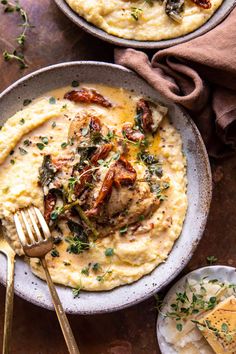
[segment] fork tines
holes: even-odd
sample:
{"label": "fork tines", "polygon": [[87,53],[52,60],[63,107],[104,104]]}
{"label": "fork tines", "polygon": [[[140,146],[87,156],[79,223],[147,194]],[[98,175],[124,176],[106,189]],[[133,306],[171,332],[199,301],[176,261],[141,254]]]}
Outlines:
{"label": "fork tines", "polygon": [[51,236],[49,228],[43,216],[38,208],[31,206],[30,208],[22,209],[17,212],[14,216],[15,226],[22,246],[29,246],[33,244],[41,242],[48,239]]}

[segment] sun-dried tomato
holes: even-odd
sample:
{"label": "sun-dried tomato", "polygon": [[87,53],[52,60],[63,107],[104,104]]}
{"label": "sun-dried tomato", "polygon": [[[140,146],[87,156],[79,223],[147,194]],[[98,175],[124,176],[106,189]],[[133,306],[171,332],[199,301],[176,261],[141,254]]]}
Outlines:
{"label": "sun-dried tomato", "polygon": [[141,124],[144,131],[144,132],[148,132],[152,133],[152,129],[153,121],[152,112],[149,105],[148,101],[144,100],[145,99],[140,99],[137,103],[137,113],[138,117],[140,114],[141,118]]}
{"label": "sun-dried tomato", "polygon": [[107,108],[112,107],[112,106],[111,102],[110,102],[94,89],[81,88],[80,90],[73,90],[69,92],[67,92],[64,96],[64,98],[75,102],[78,103],[94,103],[102,106]]}
{"label": "sun-dried tomato", "polygon": [[57,199],[56,195],[53,193],[49,192],[44,198],[44,216],[47,223],[49,223],[50,219],[50,216],[55,207]]}
{"label": "sun-dried tomato", "polygon": [[95,131],[101,131],[101,122],[99,118],[94,116],[92,116],[90,121],[89,128],[90,126],[90,130]]}
{"label": "sun-dried tomato", "polygon": [[104,144],[97,148],[97,149],[91,159],[91,163],[95,165],[96,165],[98,160],[103,159],[105,159],[108,155],[109,153],[112,149],[112,144]]}
{"label": "sun-dried tomato", "polygon": [[122,128],[122,132],[125,136],[128,139],[135,142],[143,140],[145,137],[145,135],[141,132],[138,130],[133,129],[133,127],[131,123],[125,123]]}
{"label": "sun-dried tomato", "polygon": [[128,160],[125,159],[125,157],[121,156],[119,160],[115,163],[114,168],[115,172],[114,177],[114,184],[116,187],[120,187],[122,185],[133,185],[136,179],[137,174],[136,171]]}
{"label": "sun-dried tomato", "polygon": [[211,0],[192,0],[194,3],[200,7],[201,7],[205,9],[210,9],[212,5],[211,2]]}

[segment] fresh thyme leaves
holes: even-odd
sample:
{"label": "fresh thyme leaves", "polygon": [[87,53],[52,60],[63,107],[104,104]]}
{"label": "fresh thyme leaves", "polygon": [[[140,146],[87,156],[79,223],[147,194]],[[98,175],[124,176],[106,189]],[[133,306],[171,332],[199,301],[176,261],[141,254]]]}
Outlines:
{"label": "fresh thyme leaves", "polygon": [[89,276],[89,267],[85,267],[81,270],[81,274],[88,276]]}
{"label": "fresh thyme leaves", "polygon": [[110,266],[102,275],[99,275],[96,277],[97,281],[102,282],[103,282],[108,275],[112,274],[112,270],[110,270]]}
{"label": "fresh thyme leaves", "polygon": [[55,128],[56,126],[56,122],[54,122],[51,124],[52,128]]}
{"label": "fresh thyme leaves", "polygon": [[82,289],[80,285],[78,288],[76,288],[72,289],[72,293],[74,298],[78,298],[80,294],[81,289]]}
{"label": "fresh thyme leaves", "polygon": [[61,145],[61,148],[64,149],[68,146],[68,143],[67,142],[63,142]]}
{"label": "fresh thyme leaves", "polygon": [[217,262],[219,260],[214,256],[208,256],[206,259],[208,264],[211,265]]}
{"label": "fresh thyme leaves", "polygon": [[181,332],[183,328],[183,325],[181,323],[177,323],[176,325],[176,329]]}
{"label": "fresh thyme leaves", "polygon": [[26,155],[28,152],[24,149],[21,147],[19,147],[20,154],[22,155]]}
{"label": "fresh thyme leaves", "polygon": [[138,21],[143,11],[141,8],[133,7],[131,7],[131,15],[135,21]]}
{"label": "fresh thyme leaves", "polygon": [[73,80],[71,84],[72,87],[78,87],[79,86],[79,82],[77,80]]}
{"label": "fresh thyme leaves", "polygon": [[47,137],[41,137],[41,139],[43,143],[43,144],[48,145],[49,140],[48,139]]}
{"label": "fresh thyme leaves", "polygon": [[43,150],[45,146],[43,143],[37,143],[36,146],[37,146],[39,150]]}
{"label": "fresh thyme leaves", "polygon": [[70,220],[67,224],[73,236],[68,238],[66,238],[66,242],[70,243],[69,244],[67,251],[68,253],[79,254],[83,252],[85,250],[89,250],[90,246],[87,233],[86,233],[84,229],[81,225]]}
{"label": "fresh thyme leaves", "polygon": [[49,98],[49,103],[51,104],[55,104],[56,102],[56,98],[52,96],[52,97]]}
{"label": "fresh thyme leaves", "polygon": [[[165,317],[170,318],[176,321],[176,327],[177,331],[181,331],[188,320],[196,324],[200,330],[205,330],[206,327],[211,330],[216,334],[216,329],[211,325],[210,321],[204,321],[204,323],[197,320],[199,315],[207,311],[212,310],[217,306],[220,301],[219,291],[230,289],[235,285],[231,284],[226,284],[221,282],[216,279],[211,279],[203,278],[198,282],[192,282],[186,281],[183,291],[180,291],[175,294],[174,300],[170,303],[168,311],[161,314]],[[215,288],[215,292],[210,298],[208,294],[207,296],[208,290],[207,286],[210,284],[218,285],[219,289]],[[156,297],[157,301],[157,308],[159,312],[162,312],[162,299],[157,293]],[[225,335],[228,334],[228,328],[227,323],[222,323],[221,329],[220,333]]]}
{"label": "fresh thyme leaves", "polygon": [[92,266],[92,270],[95,272],[99,271],[101,267],[102,266],[98,263],[94,263]]}
{"label": "fresh thyme leaves", "polygon": [[114,255],[114,249],[112,248],[107,248],[105,251],[105,256],[110,257]]}
{"label": "fresh thyme leaves", "polygon": [[25,99],[23,102],[23,106],[27,106],[33,101],[30,99]]}
{"label": "fresh thyme leaves", "polygon": [[60,256],[58,250],[54,249],[51,251],[51,255],[53,258],[58,257]]}
{"label": "fresh thyme leaves", "polygon": [[31,142],[29,139],[27,139],[23,141],[23,144],[26,146],[30,146]]}
{"label": "fresh thyme leaves", "polygon": [[84,250],[88,250],[90,246],[90,244],[86,242],[82,242],[76,235],[75,237],[71,238],[73,237],[66,238],[66,242],[70,243],[67,249],[68,254],[69,253],[78,254],[82,253]]}
{"label": "fresh thyme leaves", "polygon": [[120,235],[123,235],[127,233],[128,229],[128,228],[129,227],[125,226],[121,228],[120,229],[119,231]]}
{"label": "fresh thyme leaves", "polygon": [[14,49],[12,53],[9,52],[5,50],[3,53],[3,56],[6,61],[15,60],[18,62],[21,69],[27,68],[28,66],[26,63],[23,52],[24,45],[26,40],[26,36],[27,30],[31,27],[29,22],[27,13],[25,9],[16,0],[13,2],[6,0],[1,0],[1,3],[4,7],[4,12],[7,13],[18,13],[22,21],[20,25],[21,28],[22,26],[22,32],[17,36],[16,41],[18,45],[18,47]]}
{"label": "fresh thyme leaves", "polygon": [[23,118],[21,119],[20,120],[20,125],[23,125],[25,123],[25,119]]}

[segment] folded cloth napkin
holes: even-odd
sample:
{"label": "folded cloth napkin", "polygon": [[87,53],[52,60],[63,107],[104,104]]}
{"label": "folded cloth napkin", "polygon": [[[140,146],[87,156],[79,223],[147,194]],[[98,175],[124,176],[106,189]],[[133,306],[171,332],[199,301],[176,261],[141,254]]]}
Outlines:
{"label": "folded cloth napkin", "polygon": [[150,62],[147,55],[143,52],[132,49],[115,49],[115,62],[134,70],[164,96],[181,105],[186,108],[197,125],[202,135],[210,156],[215,157],[222,157],[230,154],[236,150],[236,7],[224,21],[211,31],[201,36],[186,43],[181,44],[159,51],[155,54]]}

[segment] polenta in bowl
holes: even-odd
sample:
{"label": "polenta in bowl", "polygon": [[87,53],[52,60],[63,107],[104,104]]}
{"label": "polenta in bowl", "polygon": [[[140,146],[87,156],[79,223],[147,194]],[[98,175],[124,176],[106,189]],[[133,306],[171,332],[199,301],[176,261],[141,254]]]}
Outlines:
{"label": "polenta in bowl", "polygon": [[[0,217],[7,237],[18,254],[23,254],[14,226],[13,215],[18,209],[25,208],[32,204],[42,211],[51,229],[54,240],[54,248],[47,256],[47,263],[54,282],[77,289],[92,291],[108,290],[126,284],[132,283],[151,271],[166,260],[181,232],[187,209],[187,194],[186,159],[183,153],[181,136],[170,122],[168,116],[168,110],[164,105],[125,89],[106,85],[73,81],[70,86],[51,91],[31,102],[26,99],[24,108],[7,120],[0,132]],[[44,277],[43,269],[37,259],[30,259],[31,270],[40,278]]]}
{"label": "polenta in bowl", "polygon": [[[176,38],[186,35],[196,30],[210,19],[223,2],[223,0],[129,0],[90,0],[86,1],[82,0],[65,0],[71,9],[80,16],[93,25],[109,34],[126,40],[145,41],[158,41]],[[57,1],[60,7],[65,8]]]}

